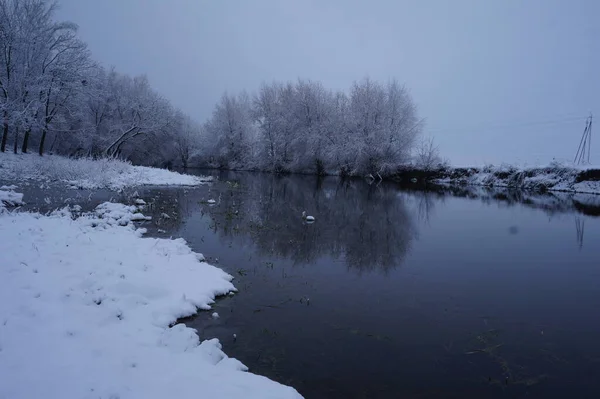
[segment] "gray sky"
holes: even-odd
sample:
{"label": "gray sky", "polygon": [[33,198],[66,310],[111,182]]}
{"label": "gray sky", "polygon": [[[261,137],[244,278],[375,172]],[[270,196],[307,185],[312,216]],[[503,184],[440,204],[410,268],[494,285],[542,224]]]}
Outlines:
{"label": "gray sky", "polygon": [[255,90],[263,81],[292,80],[301,77],[321,81],[328,88],[345,89],[354,81],[367,75],[383,82],[395,77],[410,89],[422,115],[427,120],[426,133],[434,136],[444,156],[456,164],[515,162],[529,164],[574,158],[588,113],[596,111],[598,115],[592,149],[592,162],[600,163],[600,1],[594,0],[302,0],[169,0],[60,0],[59,18],[79,23],[81,35],[98,61],[129,74],[147,74],[154,88],[197,120],[204,121],[224,91]]}

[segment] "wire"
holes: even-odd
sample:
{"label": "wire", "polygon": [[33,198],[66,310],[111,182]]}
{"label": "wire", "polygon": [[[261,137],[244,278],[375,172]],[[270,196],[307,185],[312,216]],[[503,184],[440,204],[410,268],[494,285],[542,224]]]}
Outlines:
{"label": "wire", "polygon": [[559,124],[569,122],[583,121],[587,119],[587,117],[570,117],[557,120],[526,122],[508,124],[498,125],[482,125],[479,127],[475,126],[466,128],[440,129],[425,129],[431,133],[450,132],[454,132],[458,131],[462,132],[477,131],[481,131],[499,129],[510,129],[522,127]]}

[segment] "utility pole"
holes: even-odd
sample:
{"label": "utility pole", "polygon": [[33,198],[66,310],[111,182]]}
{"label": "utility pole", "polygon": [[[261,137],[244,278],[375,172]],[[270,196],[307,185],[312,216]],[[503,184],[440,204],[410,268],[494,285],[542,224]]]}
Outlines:
{"label": "utility pole", "polygon": [[592,122],[593,118],[591,114],[586,120],[586,125],[573,163],[580,164],[585,163],[590,164],[591,142]]}

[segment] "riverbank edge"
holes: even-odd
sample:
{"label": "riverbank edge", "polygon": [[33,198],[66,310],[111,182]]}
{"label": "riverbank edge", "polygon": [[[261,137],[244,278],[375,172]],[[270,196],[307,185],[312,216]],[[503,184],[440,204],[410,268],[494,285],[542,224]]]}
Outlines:
{"label": "riverbank edge", "polygon": [[474,167],[462,167],[442,166],[431,168],[423,168],[412,165],[401,165],[392,173],[381,175],[369,175],[365,177],[353,175],[349,176],[332,173],[320,174],[305,172],[276,172],[253,169],[239,169],[200,167],[192,169],[240,172],[253,172],[273,174],[278,176],[295,175],[324,177],[331,176],[336,176],[342,179],[366,179],[373,182],[388,181],[408,186],[417,185],[421,186],[429,184],[444,186],[473,186],[492,187],[526,190],[539,193],[543,193],[551,191],[590,194],[600,194],[600,166],[578,166],[565,164],[553,163],[546,166],[520,167],[509,165]]}
{"label": "riverbank edge", "polygon": [[421,169],[410,166],[401,167],[387,179],[400,183],[429,183],[438,185],[471,186],[495,187],[526,190],[541,193],[552,191],[592,194],[600,194],[600,167],[584,166],[580,167],[560,164],[549,164],[551,165],[521,168],[514,166],[457,167],[442,167],[430,169]]}

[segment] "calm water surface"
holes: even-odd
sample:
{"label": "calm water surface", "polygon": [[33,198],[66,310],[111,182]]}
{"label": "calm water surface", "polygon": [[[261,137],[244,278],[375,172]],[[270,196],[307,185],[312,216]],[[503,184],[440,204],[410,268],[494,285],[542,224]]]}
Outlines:
{"label": "calm water surface", "polygon": [[[227,354],[243,361],[251,371],[293,386],[308,398],[600,398],[600,231],[598,199],[564,195],[529,196],[523,193],[491,192],[482,189],[441,192],[406,191],[393,184],[370,185],[361,181],[340,184],[339,180],[297,176],[280,178],[267,174],[223,173],[216,184],[198,189],[146,188],[137,192],[152,205],[153,222],[147,226],[153,235],[184,237],[193,248],[233,275],[239,292],[214,304],[220,318],[212,319],[208,311],[184,322],[197,330],[202,339],[219,337]],[[300,214],[305,210],[317,218],[314,224],[304,223]],[[51,204],[66,200],[57,193]],[[84,192],[79,199],[95,204]],[[215,206],[204,202],[215,198]],[[133,193],[120,194],[125,200]]]}

